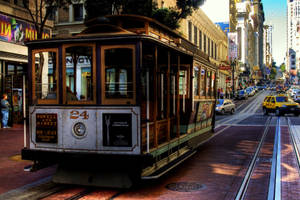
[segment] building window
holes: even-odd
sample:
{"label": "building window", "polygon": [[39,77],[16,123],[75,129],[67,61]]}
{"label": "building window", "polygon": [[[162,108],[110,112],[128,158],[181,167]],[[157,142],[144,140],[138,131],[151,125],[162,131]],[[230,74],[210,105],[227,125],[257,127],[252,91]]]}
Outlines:
{"label": "building window", "polygon": [[204,33],[204,51],[206,54],[206,35]]}
{"label": "building window", "polygon": [[211,53],[210,50],[210,39],[208,37],[208,55],[211,56],[210,53]]}
{"label": "building window", "polygon": [[215,43],[215,59],[217,59],[217,45]]}
{"label": "building window", "polygon": [[198,30],[196,26],[194,26],[194,44],[197,45],[198,41]]}
{"label": "building window", "polygon": [[190,20],[188,23],[188,37],[189,41],[192,41],[192,23]]}
{"label": "building window", "polygon": [[[22,0],[14,0],[14,4],[22,7],[24,7],[24,3],[27,5],[28,5],[29,2],[29,0],[25,0],[25,1]],[[9,0],[7,0],[7,2],[11,2]],[[25,2],[23,3],[23,2]]]}
{"label": "building window", "polygon": [[202,31],[199,31],[199,49],[202,50]]}
{"label": "building window", "polygon": [[73,5],[74,11],[74,21],[82,21],[83,19],[83,4],[75,4]]}
{"label": "building window", "polygon": [[212,40],[211,43],[211,56],[214,57],[214,44]]}
{"label": "building window", "polygon": [[46,7],[48,13],[49,12],[50,13],[48,17],[48,20],[54,20],[55,18],[56,9],[54,9],[50,7]]}

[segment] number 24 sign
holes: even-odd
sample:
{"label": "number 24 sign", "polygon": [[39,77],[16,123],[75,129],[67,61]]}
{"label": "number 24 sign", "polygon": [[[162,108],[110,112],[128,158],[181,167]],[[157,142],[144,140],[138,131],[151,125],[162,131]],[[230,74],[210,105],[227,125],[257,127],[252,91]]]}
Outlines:
{"label": "number 24 sign", "polygon": [[71,111],[70,112],[70,119],[80,119],[78,118],[85,119],[89,119],[89,115],[87,111],[80,112],[75,110]]}

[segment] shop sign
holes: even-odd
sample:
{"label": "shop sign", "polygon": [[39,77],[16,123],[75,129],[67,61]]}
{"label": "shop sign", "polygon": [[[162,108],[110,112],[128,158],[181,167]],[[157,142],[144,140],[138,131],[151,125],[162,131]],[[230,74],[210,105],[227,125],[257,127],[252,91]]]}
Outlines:
{"label": "shop sign", "polygon": [[228,34],[228,39],[229,49],[228,47],[229,51],[229,59],[232,61],[236,59],[237,59],[238,55],[238,36],[236,32],[231,32],[229,33]]}
{"label": "shop sign", "polygon": [[231,66],[227,65],[220,65],[219,68],[219,70],[224,70],[231,71]]}
{"label": "shop sign", "polygon": [[258,71],[260,69],[259,66],[253,66],[253,70],[256,71]]}
{"label": "shop sign", "polygon": [[[34,25],[27,23],[23,21],[17,20],[15,18],[6,16],[0,14],[0,40],[1,40],[13,43],[22,44],[26,41],[36,40],[37,38],[37,32],[34,26]],[[42,39],[45,39],[50,38],[50,30],[48,29],[49,30],[46,29],[42,35]]]}

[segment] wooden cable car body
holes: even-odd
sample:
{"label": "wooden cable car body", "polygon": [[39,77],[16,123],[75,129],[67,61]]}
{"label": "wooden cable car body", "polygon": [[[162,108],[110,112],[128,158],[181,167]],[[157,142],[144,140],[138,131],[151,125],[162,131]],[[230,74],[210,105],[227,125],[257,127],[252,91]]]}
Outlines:
{"label": "wooden cable car body", "polygon": [[57,38],[46,40],[28,42],[29,52],[28,87],[33,89],[29,93],[29,124],[25,136],[26,145],[22,152],[22,159],[31,160],[35,162],[30,170],[36,170],[52,164],[59,164],[58,170],[53,179],[57,183],[65,183],[117,187],[131,187],[133,179],[138,178],[150,179],[159,177],[187,158],[194,154],[197,147],[208,140],[213,136],[215,99],[216,95],[216,67],[209,62],[208,56],[199,51],[194,45],[183,38],[177,33],[151,19],[145,17],[129,15],[116,15],[89,22],[89,27],[80,34],[70,38]]}

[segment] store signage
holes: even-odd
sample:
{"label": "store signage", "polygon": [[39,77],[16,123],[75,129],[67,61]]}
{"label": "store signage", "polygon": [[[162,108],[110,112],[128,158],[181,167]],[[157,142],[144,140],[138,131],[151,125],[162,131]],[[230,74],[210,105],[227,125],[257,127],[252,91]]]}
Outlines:
{"label": "store signage", "polygon": [[36,114],[36,142],[51,143],[57,143],[57,114],[50,114],[46,113],[48,114]]}
{"label": "store signage", "polygon": [[238,55],[238,36],[236,32],[231,32],[229,33],[228,34],[228,39],[229,49],[228,47],[229,53],[229,59],[232,61],[236,59],[237,59]]}
{"label": "store signage", "polygon": [[228,65],[220,65],[219,68],[219,70],[224,70],[231,71],[231,67]]}
{"label": "store signage", "polygon": [[[17,20],[15,18],[6,16],[1,14],[0,15],[0,40],[6,41],[8,42],[20,44],[24,44],[25,41],[36,40],[37,38],[37,32],[34,26],[34,25],[27,23],[23,21]],[[50,30],[46,29],[42,35],[42,39],[46,39],[50,37]]]}

